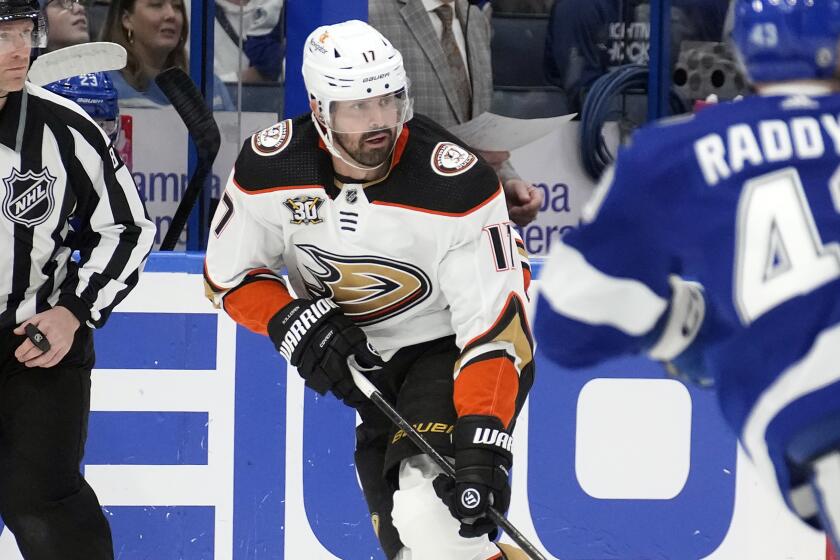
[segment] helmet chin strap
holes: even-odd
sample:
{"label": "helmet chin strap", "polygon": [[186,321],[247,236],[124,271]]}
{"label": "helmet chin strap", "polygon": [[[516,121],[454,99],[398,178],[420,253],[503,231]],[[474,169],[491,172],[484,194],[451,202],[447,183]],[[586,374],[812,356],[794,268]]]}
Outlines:
{"label": "helmet chin strap", "polygon": [[381,165],[373,166],[365,166],[358,162],[349,155],[345,158],[335,145],[333,138],[333,131],[319,120],[313,110],[311,117],[315,125],[319,135],[330,153],[335,157],[339,159],[346,164],[361,171],[373,171],[380,168],[386,163],[388,158],[392,155],[397,143],[396,140],[402,132],[403,124],[398,125],[394,141],[388,155]]}

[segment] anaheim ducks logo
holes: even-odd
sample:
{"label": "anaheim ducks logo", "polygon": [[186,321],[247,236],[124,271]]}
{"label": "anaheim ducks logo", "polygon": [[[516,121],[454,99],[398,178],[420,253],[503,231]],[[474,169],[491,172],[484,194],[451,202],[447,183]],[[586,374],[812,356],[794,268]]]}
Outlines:
{"label": "anaheim ducks logo", "polygon": [[437,174],[445,176],[454,176],[464,173],[473,167],[477,163],[478,159],[476,156],[463,148],[451,142],[440,142],[436,147],[432,154],[431,161],[432,168]]}
{"label": "anaheim ducks logo", "polygon": [[252,145],[254,152],[259,155],[268,157],[276,154],[284,150],[288,145],[292,137],[292,124],[291,120],[285,120],[274,125],[256,134],[252,138]]}
{"label": "anaheim ducks logo", "polygon": [[308,265],[305,258],[298,258],[300,266],[308,271],[314,281],[303,280],[309,291],[314,297],[328,297],[338,303],[344,313],[360,326],[370,325],[384,321],[418,305],[431,295],[431,283],[427,275],[420,269],[411,265],[386,258],[366,255],[358,256],[345,256],[333,254],[311,245],[297,245],[298,249],[310,258],[313,266]]}

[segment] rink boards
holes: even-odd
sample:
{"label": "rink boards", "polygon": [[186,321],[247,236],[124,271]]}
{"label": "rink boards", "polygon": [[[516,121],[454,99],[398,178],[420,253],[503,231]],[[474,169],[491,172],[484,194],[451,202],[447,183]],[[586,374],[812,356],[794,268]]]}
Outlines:
{"label": "rink boards", "polygon": [[[352,464],[354,413],[331,398],[322,398],[307,390],[266,339],[242,329],[214,310],[203,295],[200,256],[154,255],[138,288],[116,311],[106,329],[97,333],[97,356],[85,472],[108,513],[119,560],[381,559]],[[512,521],[551,557],[567,560],[634,559],[824,559],[823,537],[799,525],[780,505],[769,501],[716,410],[715,395],[663,379],[660,368],[642,359],[624,360],[586,371],[564,371],[537,356],[537,381],[517,427]],[[0,559],[20,558],[8,530],[0,534]]]}

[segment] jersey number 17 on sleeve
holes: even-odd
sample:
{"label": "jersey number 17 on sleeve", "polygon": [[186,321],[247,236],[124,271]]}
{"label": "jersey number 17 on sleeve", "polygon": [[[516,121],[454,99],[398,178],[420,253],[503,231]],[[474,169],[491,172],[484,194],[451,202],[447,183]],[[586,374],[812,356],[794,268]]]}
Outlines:
{"label": "jersey number 17 on sleeve", "polygon": [[488,234],[494,262],[497,271],[503,271],[515,269],[515,264],[514,255],[517,255],[513,239],[512,227],[509,222],[508,223],[496,224],[484,227],[484,231]]}
{"label": "jersey number 17 on sleeve", "polygon": [[[806,294],[840,277],[840,245],[836,242],[823,244],[797,168],[787,168],[754,178],[746,182],[738,204],[736,240],[735,303],[742,324],[747,326],[772,309],[794,297]],[[830,191],[835,208],[840,212],[840,167],[830,181]]]}

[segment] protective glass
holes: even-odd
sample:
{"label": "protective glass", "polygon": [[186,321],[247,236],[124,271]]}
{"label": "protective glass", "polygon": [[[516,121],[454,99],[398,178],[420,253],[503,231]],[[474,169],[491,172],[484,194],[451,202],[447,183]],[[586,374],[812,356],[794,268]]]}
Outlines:
{"label": "protective glass", "polygon": [[101,127],[106,134],[112,141],[116,141],[120,131],[121,125],[121,121],[119,117],[115,120],[106,120],[96,119],[96,123]]}
{"label": "protective glass", "polygon": [[411,101],[406,89],[394,93],[366,99],[339,101],[332,101],[328,102],[329,120],[329,128],[337,133],[346,134],[355,134],[381,130],[391,129],[403,124],[412,118],[413,114]]}
{"label": "protective glass", "polygon": [[22,32],[18,30],[0,27],[0,53],[7,53],[22,48],[30,49],[34,47],[38,47],[38,33],[37,28],[30,32]]}

